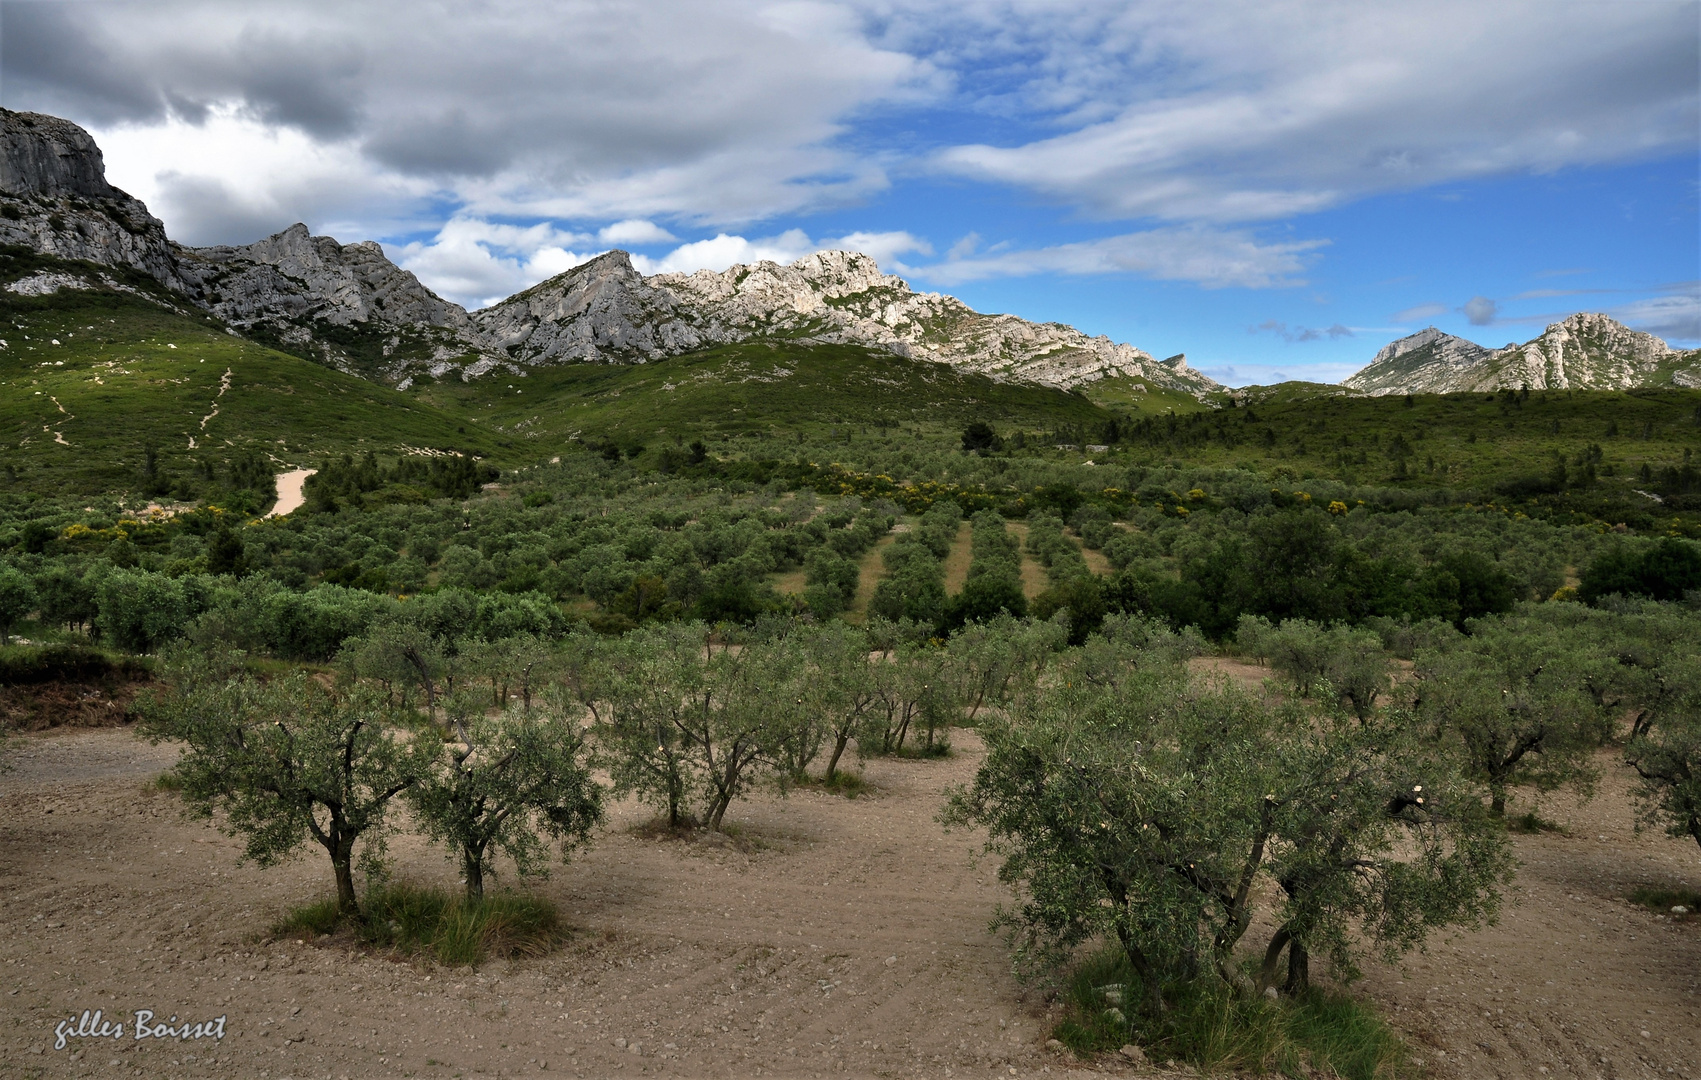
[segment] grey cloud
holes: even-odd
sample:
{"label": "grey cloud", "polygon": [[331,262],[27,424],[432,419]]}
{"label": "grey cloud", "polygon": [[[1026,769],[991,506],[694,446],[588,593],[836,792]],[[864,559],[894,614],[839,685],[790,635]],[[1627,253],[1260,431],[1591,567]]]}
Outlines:
{"label": "grey cloud", "polygon": [[1404,323],[1419,320],[1426,320],[1449,311],[1447,305],[1433,302],[1428,302],[1409,307],[1390,316],[1390,321],[1396,323]]}
{"label": "grey cloud", "polygon": [[1271,333],[1279,336],[1289,343],[1301,343],[1325,339],[1334,340],[1355,336],[1354,331],[1338,322],[1326,328],[1315,328],[1300,326],[1290,327],[1287,323],[1273,319],[1268,319],[1256,326],[1249,328],[1249,333]]}
{"label": "grey cloud", "polygon": [[157,214],[183,218],[185,209],[192,207],[196,230],[173,238],[189,244],[246,243],[285,229],[297,220],[288,211],[275,207],[256,207],[218,181],[180,174],[166,174],[160,177],[160,195],[151,209]]}
{"label": "grey cloud", "polygon": [[879,160],[833,146],[857,110],[930,92],[928,63],[868,41],[855,10],[844,5],[776,6],[753,0],[708,5],[679,0],[634,5],[613,0],[493,0],[475,5],[273,0],[235,5],[214,0],[167,0],[144,4],[93,0],[86,3],[0,4],[5,50],[0,90],[12,107],[43,108],[94,126],[205,121],[233,110],[263,125],[294,127],[323,144],[354,147],[374,177],[386,173],[439,185],[448,200],[497,213],[673,218],[701,224],[736,223],[858,198],[885,185]]}
{"label": "grey cloud", "polygon": [[947,148],[934,159],[943,172],[1026,187],[1105,216],[1234,221],[1282,217],[1370,194],[1480,176],[1693,152],[1696,145],[1698,44],[1692,9],[1682,4],[1565,5],[1515,0],[1488,6],[1458,2],[1313,4],[1300,19],[1287,4],[1125,4],[1098,22],[1055,18],[1055,3],[1011,1],[983,14],[1008,25],[997,34],[1012,79],[1027,75],[1038,106],[1064,66],[1096,71],[1094,89],[1117,103],[1113,115],[1083,123],[1056,122],[1057,134]]}
{"label": "grey cloud", "polygon": [[1474,297],[1457,309],[1466,316],[1471,325],[1486,326],[1494,324],[1499,313],[1499,304],[1494,300],[1479,295]]}
{"label": "grey cloud", "polygon": [[[214,105],[239,102],[264,122],[294,126],[322,137],[338,137],[353,130],[359,116],[364,49],[359,41],[303,27],[294,30],[245,22],[232,10],[171,11],[171,5],[95,4],[0,3],[0,89],[9,101],[31,100],[96,123],[159,121],[170,115],[200,124]],[[194,37],[180,33],[186,24],[197,27]]]}

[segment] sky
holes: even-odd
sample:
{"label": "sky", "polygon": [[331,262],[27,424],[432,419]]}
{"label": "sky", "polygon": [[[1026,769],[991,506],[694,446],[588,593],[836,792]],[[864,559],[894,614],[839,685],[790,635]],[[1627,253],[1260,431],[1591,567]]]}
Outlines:
{"label": "sky", "polygon": [[300,221],[345,243],[372,239],[437,293],[473,308],[493,302],[617,246],[646,273],[703,270],[842,247],[866,252],[917,289],[953,293],[977,309],[1071,324],[1189,364],[1230,385],[1345,378],[1391,340],[1431,325],[1491,347],[1528,339],[1573,311],[1602,311],[1684,348],[1701,345],[1701,0],[1405,2],[942,0],[476,0],[243,0],[0,0],[0,105],[61,115],[87,127],[103,148],[109,180],[145,201],[177,241],[195,245],[248,243]]}

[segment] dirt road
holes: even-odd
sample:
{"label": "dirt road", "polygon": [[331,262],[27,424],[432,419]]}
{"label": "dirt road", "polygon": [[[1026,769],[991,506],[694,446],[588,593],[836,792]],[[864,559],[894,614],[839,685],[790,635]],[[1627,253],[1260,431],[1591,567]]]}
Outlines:
{"label": "dirt road", "polygon": [[277,500],[274,506],[264,517],[285,516],[300,508],[305,503],[304,486],[306,479],[318,471],[314,469],[297,469],[276,475]]}

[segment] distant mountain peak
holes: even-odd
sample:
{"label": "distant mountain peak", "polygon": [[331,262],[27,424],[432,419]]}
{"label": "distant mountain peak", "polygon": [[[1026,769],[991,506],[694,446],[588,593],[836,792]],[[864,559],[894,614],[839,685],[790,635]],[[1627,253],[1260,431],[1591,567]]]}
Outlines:
{"label": "distant mountain peak", "polygon": [[1578,312],[1548,326],[1537,338],[1491,350],[1431,327],[1390,343],[1378,352],[1369,365],[1342,382],[1346,386],[1371,394],[1434,393],[1512,389],[1617,389],[1661,385],[1696,385],[1701,382],[1701,353],[1681,353],[1656,336],[1629,328],[1601,312]]}

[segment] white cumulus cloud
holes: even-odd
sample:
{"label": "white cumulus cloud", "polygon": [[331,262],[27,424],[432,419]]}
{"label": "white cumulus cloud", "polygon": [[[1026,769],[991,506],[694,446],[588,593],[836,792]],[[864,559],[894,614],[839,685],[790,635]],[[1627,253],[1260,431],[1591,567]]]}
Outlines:
{"label": "white cumulus cloud", "polygon": [[944,285],[994,278],[1056,273],[1072,275],[1130,273],[1157,279],[1192,281],[1211,288],[1233,286],[1260,288],[1300,285],[1307,259],[1328,242],[1320,240],[1265,243],[1245,231],[1188,226],[1159,228],[1088,241],[1034,249],[1001,251],[912,268],[914,276]]}

